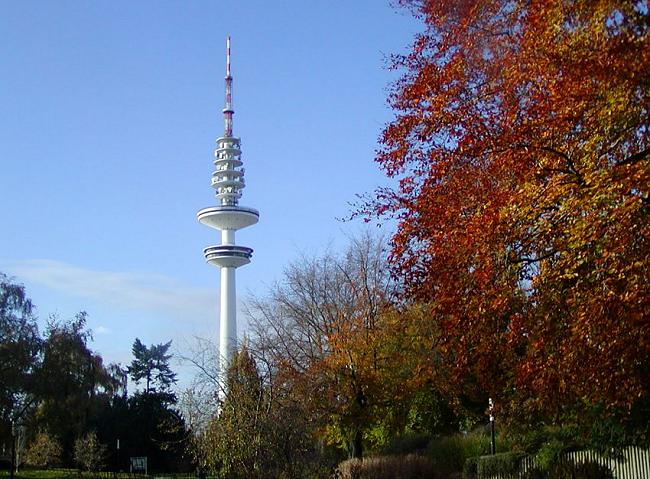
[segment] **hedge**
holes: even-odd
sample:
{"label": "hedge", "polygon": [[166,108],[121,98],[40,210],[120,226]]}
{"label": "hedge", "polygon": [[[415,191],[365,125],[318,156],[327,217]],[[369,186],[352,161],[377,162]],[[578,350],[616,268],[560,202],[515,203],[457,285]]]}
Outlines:
{"label": "hedge", "polygon": [[500,477],[518,474],[521,461],[526,455],[524,453],[510,452],[498,454],[474,457],[468,458],[465,462],[463,470],[463,476],[467,478],[496,476]]}

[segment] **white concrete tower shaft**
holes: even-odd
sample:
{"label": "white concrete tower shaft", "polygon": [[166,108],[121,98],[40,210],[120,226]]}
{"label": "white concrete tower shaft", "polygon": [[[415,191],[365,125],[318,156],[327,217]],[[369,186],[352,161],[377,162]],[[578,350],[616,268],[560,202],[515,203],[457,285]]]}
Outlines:
{"label": "white concrete tower shaft", "polygon": [[236,269],[232,267],[221,267],[220,313],[221,320],[220,325],[220,370],[226,370],[228,362],[237,348],[237,332],[236,309]]}
{"label": "white concrete tower shaft", "polygon": [[234,232],[258,222],[259,213],[256,209],[240,206],[241,190],[245,187],[243,163],[241,159],[241,140],[233,136],[232,80],[231,71],[230,36],[227,40],[224,118],[224,135],[216,140],[217,146],[214,153],[215,171],[212,176],[212,183],[219,205],[202,209],[197,214],[198,221],[221,232],[221,244],[204,248],[204,255],[208,263],[221,268],[220,307],[220,333],[219,337],[220,361],[219,367],[223,379],[232,355],[237,349],[236,269],[250,262],[253,250],[247,247],[236,245]]}

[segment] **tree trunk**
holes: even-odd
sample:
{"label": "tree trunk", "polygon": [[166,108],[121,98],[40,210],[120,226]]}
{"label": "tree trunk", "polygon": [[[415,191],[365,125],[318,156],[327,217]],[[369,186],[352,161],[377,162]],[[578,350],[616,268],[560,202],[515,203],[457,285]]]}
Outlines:
{"label": "tree trunk", "polygon": [[351,444],[352,454],[351,454],[353,458],[361,459],[363,456],[363,451],[362,434],[361,430],[356,430],[355,434]]}
{"label": "tree trunk", "polygon": [[17,467],[16,460],[16,437],[13,424],[12,425],[12,433],[11,456],[11,462],[10,479],[14,479]]}

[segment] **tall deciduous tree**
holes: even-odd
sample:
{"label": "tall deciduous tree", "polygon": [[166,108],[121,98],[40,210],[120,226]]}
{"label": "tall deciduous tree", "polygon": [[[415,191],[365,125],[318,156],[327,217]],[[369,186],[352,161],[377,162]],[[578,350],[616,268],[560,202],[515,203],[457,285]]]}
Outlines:
{"label": "tall deciduous tree", "polygon": [[101,406],[100,398],[112,394],[116,388],[115,381],[104,365],[102,357],[89,348],[88,343],[91,338],[91,332],[86,328],[87,316],[85,312],[81,312],[73,319],[69,321],[50,320],[46,331],[43,349],[43,362],[39,374],[39,388],[38,392],[39,402],[37,416],[40,425],[52,434],[56,434],[61,440],[64,450],[64,461],[69,464],[72,458],[74,440],[87,432],[88,424]]}
{"label": "tall deciduous tree", "polygon": [[23,286],[12,281],[0,272],[0,437],[11,445],[12,465],[12,478],[14,470],[16,454],[17,435],[23,428],[25,421],[35,402],[36,375],[40,364],[41,341],[35,319],[32,313],[32,303],[27,297]]}
{"label": "tall deciduous tree", "polygon": [[393,263],[412,297],[432,305],[430,320],[440,324],[440,350],[450,371],[449,382],[488,391],[500,409],[557,422],[566,414],[577,416],[597,405],[606,414],[623,416],[648,403],[650,351],[650,302],[649,145],[650,65],[649,8],[646,0],[554,0],[535,2],[512,0],[401,0],[424,22],[425,30],[417,36],[410,54],[394,57],[394,66],[406,70],[388,98],[397,115],[384,131],[377,160],[388,175],[400,179],[396,188],[381,190],[366,212],[396,216],[399,222],[392,253]]}
{"label": "tall deciduous tree", "polygon": [[0,272],[0,418],[4,421],[17,420],[24,403],[24,397],[32,391],[34,383],[34,373],[38,367],[41,342],[35,318],[32,314],[32,303],[27,297],[23,286],[14,283]]}
{"label": "tall deciduous tree", "polygon": [[286,269],[283,281],[273,288],[268,297],[254,299],[250,302],[253,327],[256,333],[258,345],[286,382],[293,385],[294,394],[301,398],[330,441],[347,447],[351,455],[359,458],[363,453],[364,439],[378,415],[378,408],[396,400],[406,389],[397,378],[404,358],[398,350],[387,347],[393,332],[390,328],[399,323],[387,321],[398,286],[389,277],[383,242],[369,234],[352,241],[343,255],[330,253],[316,258],[303,258]]}

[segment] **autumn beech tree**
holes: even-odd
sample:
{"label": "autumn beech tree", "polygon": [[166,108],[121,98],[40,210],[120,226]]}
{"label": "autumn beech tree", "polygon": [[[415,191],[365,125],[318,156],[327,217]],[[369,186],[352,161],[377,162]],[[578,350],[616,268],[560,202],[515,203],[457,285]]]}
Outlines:
{"label": "autumn beech tree", "polygon": [[488,392],[502,415],[532,421],[559,422],[598,411],[599,417],[631,418],[648,406],[650,335],[649,310],[649,137],[650,73],[649,6],[646,0],[547,0],[543,1],[405,0],[399,1],[425,23],[409,54],[393,57],[393,66],[404,72],[388,96],[396,116],[383,132],[377,160],[387,175],[398,180],[394,188],[382,189],[360,211],[365,214],[395,217],[399,224],[393,240],[392,261],[411,298],[427,303],[431,309],[428,320],[440,325],[439,348],[450,388]]}

